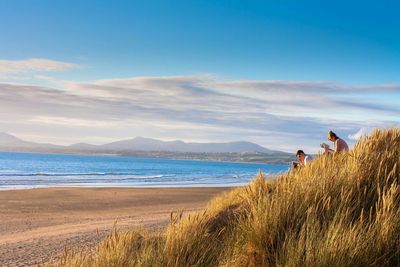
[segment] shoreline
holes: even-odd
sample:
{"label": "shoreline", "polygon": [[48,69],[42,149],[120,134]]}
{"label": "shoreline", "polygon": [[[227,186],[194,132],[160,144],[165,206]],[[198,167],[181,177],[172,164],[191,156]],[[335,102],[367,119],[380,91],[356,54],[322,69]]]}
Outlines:
{"label": "shoreline", "polygon": [[[285,162],[261,162],[255,161],[257,162],[247,161],[225,161],[221,160],[193,159],[189,159],[169,157],[156,157],[133,155],[128,155],[113,153],[107,154],[109,153],[86,153],[70,152],[72,153],[66,152],[54,152],[46,151],[48,152],[24,151],[0,151],[0,153],[20,153],[52,155],[70,155],[94,157],[98,156],[101,157],[123,157],[130,158],[153,159],[169,160],[184,161],[206,162],[215,163],[237,163],[246,164],[269,165],[285,165],[290,164],[291,161]],[[289,152],[283,152],[285,153],[290,154]],[[214,153],[217,154],[219,153]]]}
{"label": "shoreline", "polygon": [[40,186],[36,187],[18,188],[0,188],[0,192],[4,192],[17,191],[15,192],[24,191],[34,190],[49,189],[107,189],[111,190],[128,189],[166,189],[170,190],[177,189],[203,189],[218,188],[222,189],[226,188],[230,188],[232,189],[248,185],[249,183],[231,184],[197,184],[192,186],[190,185],[180,185],[182,186],[177,185],[173,186],[169,185],[161,186],[115,186],[106,185],[102,186],[95,186],[91,185],[85,186],[67,186],[63,185],[59,186]]}
{"label": "shoreline", "polygon": [[211,198],[229,190],[233,187],[196,187],[140,188],[112,188],[108,187],[100,188],[53,187],[51,188],[38,188],[27,190],[0,190],[0,254],[0,265],[35,265],[42,264],[53,258],[59,258],[65,247],[79,249],[93,249],[99,241],[111,231],[117,221],[117,229],[148,228],[157,228],[165,226],[168,222],[171,211],[183,210],[185,214],[202,210]]}

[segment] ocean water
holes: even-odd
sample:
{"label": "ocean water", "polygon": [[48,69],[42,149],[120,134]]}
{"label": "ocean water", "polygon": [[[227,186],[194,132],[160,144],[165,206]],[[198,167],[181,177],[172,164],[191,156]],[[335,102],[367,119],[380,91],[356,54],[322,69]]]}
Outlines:
{"label": "ocean water", "polygon": [[0,152],[0,190],[47,187],[163,187],[200,186],[237,186],[247,184],[260,170],[269,176],[289,170],[288,165],[272,164],[233,163],[185,160],[179,160],[110,156],[97,156],[77,155]]}

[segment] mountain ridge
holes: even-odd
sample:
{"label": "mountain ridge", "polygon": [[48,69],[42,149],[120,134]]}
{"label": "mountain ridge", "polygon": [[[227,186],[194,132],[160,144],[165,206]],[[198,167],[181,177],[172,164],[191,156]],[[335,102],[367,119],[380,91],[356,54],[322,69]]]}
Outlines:
{"label": "mountain ridge", "polygon": [[151,138],[141,137],[137,137],[129,139],[120,140],[100,145],[95,145],[88,143],[77,143],[65,146],[45,143],[39,143],[26,141],[6,132],[0,132],[0,149],[5,149],[8,151],[20,151],[36,149],[44,150],[49,149],[50,151],[59,150],[75,150],[91,152],[140,151],[150,152],[159,151],[183,153],[244,153],[248,152],[268,154],[281,153],[288,153],[282,151],[272,150],[252,142],[246,141],[225,142],[223,143],[213,142],[207,143],[185,142],[180,140],[166,141]]}

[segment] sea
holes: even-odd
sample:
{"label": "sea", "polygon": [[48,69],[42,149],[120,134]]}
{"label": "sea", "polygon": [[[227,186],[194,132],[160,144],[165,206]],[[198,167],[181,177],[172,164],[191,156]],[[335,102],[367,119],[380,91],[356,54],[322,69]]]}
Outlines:
{"label": "sea", "polygon": [[52,187],[210,187],[239,186],[247,184],[260,172],[266,173],[267,177],[286,172],[289,168],[287,164],[266,164],[219,162],[188,160],[178,160],[154,158],[147,158],[111,156],[30,153],[0,152],[0,190],[22,189]]}

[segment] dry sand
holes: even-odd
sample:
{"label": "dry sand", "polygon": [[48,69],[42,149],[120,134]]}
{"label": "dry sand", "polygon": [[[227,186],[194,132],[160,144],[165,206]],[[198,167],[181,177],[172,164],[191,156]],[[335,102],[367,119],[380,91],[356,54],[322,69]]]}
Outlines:
{"label": "dry sand", "polygon": [[158,227],[167,224],[171,211],[184,210],[188,212],[203,209],[209,199],[229,188],[105,188],[47,188],[24,190],[0,191],[0,266],[22,266],[39,265],[47,261],[51,258],[58,258],[66,246],[79,249],[86,248],[93,248],[112,228],[117,219],[117,229],[123,229],[140,226],[149,227]]}

